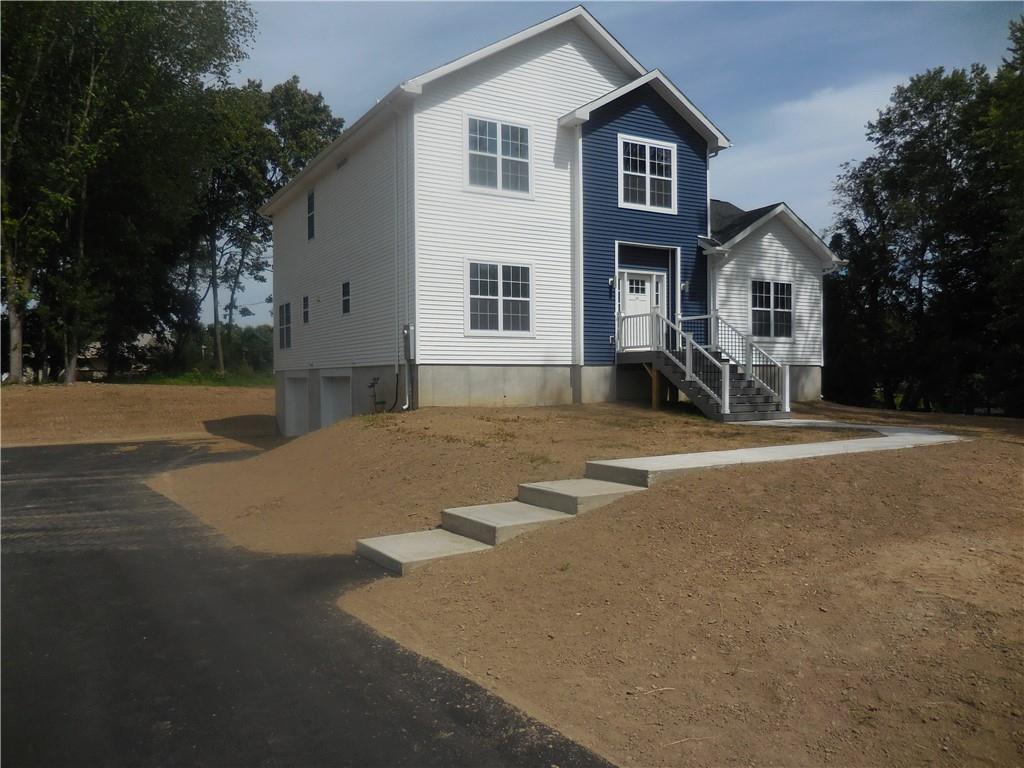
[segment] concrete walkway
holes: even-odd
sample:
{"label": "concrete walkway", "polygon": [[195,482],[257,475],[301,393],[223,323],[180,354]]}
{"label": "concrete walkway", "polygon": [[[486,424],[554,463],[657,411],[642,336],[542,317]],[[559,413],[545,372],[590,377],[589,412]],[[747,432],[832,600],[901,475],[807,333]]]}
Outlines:
{"label": "concrete walkway", "polygon": [[739,464],[762,463],[812,458],[844,454],[903,449],[958,441],[964,438],[930,429],[911,427],[896,427],[838,422],[823,420],[782,419],[745,423],[750,426],[792,427],[867,430],[881,433],[881,437],[727,450],[586,462],[586,477],[648,487],[656,482],[684,472]]}
{"label": "concrete walkway", "polygon": [[518,501],[444,510],[441,529],[363,539],[357,542],[357,553],[401,575],[434,560],[488,549],[527,530],[560,521],[605,505],[628,494],[642,491],[657,482],[681,473],[740,464],[765,463],[867,452],[904,449],[959,441],[965,438],[926,428],[857,424],[824,420],[776,419],[768,421],[745,422],[744,426],[760,426],[865,430],[877,432],[882,436],[822,442],[586,462],[585,479],[520,484]]}

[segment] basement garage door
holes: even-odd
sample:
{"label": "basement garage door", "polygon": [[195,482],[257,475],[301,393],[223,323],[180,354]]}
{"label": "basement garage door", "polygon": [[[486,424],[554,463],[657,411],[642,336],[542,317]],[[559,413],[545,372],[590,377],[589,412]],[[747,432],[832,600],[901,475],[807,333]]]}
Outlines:
{"label": "basement garage door", "polygon": [[305,434],[308,430],[308,387],[306,378],[297,378],[287,377],[285,381],[285,436],[295,436]]}
{"label": "basement garage door", "polygon": [[351,400],[351,378],[347,376],[322,376],[321,381],[320,393],[321,399],[320,407],[321,419],[321,427],[325,427],[342,419],[350,417],[352,413]]}

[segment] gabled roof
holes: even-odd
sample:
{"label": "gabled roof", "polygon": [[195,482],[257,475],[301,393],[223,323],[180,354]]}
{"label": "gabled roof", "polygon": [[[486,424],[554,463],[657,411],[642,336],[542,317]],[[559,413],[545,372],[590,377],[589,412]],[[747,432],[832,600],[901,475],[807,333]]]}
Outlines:
{"label": "gabled roof", "polygon": [[644,74],[647,70],[582,6],[577,6],[571,9],[476,51],[406,81],[401,87],[407,91],[415,93],[421,92],[423,85],[481,60],[569,21],[575,21],[594,41],[602,50],[626,72],[635,76]]}
{"label": "gabled roof", "polygon": [[682,93],[660,70],[655,69],[612,91],[562,116],[559,120],[559,126],[574,126],[589,120],[592,112],[641,87],[649,85],[687,121],[707,142],[710,150],[716,152],[729,147],[731,143],[727,136]]}
{"label": "gabled roof", "polygon": [[712,199],[710,207],[711,229],[712,238],[701,238],[705,251],[721,254],[727,252],[756,230],[774,218],[779,217],[791,224],[791,228],[801,241],[825,263],[834,269],[844,263],[805,222],[797,216],[787,204],[782,202],[746,211],[726,201]]}
{"label": "gabled roof", "polygon": [[260,210],[261,215],[270,216],[283,200],[290,195],[331,156],[336,154],[340,147],[352,140],[377,118],[402,101],[418,96],[428,83],[486,58],[565,23],[576,23],[615,62],[629,75],[636,77],[644,74],[646,70],[584,7],[578,6],[476,51],[403,82],[394,88],[307,164],[300,173],[268,200]]}

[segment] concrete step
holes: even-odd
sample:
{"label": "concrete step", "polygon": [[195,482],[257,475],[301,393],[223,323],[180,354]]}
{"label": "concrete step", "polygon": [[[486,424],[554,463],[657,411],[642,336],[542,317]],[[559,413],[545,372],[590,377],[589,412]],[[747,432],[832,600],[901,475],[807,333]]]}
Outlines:
{"label": "concrete step", "polygon": [[508,540],[530,529],[571,519],[571,515],[548,508],[536,506],[518,501],[496,503],[447,509],[442,512],[442,527],[446,530],[493,546]]}
{"label": "concrete step", "polygon": [[628,494],[644,490],[644,488],[626,484],[592,479],[575,479],[546,482],[520,484],[518,497],[520,502],[555,510],[571,515],[587,512],[610,503]]}
{"label": "concrete step", "polygon": [[356,553],[367,558],[389,570],[402,575],[433,561],[447,557],[481,551],[491,550],[491,546],[446,530],[434,529],[358,540],[356,544]]}

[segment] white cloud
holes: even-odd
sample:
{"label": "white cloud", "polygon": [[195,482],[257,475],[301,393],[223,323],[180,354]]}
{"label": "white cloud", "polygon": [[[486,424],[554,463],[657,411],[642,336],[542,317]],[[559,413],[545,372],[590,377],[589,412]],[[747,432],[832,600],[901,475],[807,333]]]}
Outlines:
{"label": "white cloud", "polygon": [[744,208],[751,208],[784,200],[817,232],[832,222],[832,185],[843,161],[865,158],[872,150],[865,138],[865,124],[876,118],[878,110],[886,105],[894,87],[907,78],[888,73],[849,86],[820,89],[803,98],[786,102],[752,114],[739,130],[730,131],[735,146],[713,160],[711,168],[711,192],[713,197],[728,200]]}

